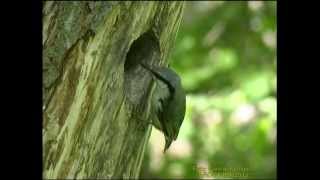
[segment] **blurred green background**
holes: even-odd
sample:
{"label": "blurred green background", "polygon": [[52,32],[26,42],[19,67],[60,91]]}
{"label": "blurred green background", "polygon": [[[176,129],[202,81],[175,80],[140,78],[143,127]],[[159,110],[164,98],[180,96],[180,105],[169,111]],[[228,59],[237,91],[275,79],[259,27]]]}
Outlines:
{"label": "blurred green background", "polygon": [[167,153],[163,155],[164,137],[160,132],[153,128],[143,164],[140,177],[147,178],[235,178],[276,178],[276,84],[277,77],[276,70],[276,2],[266,1],[240,1],[236,2],[212,1],[193,2],[188,0],[185,7],[184,14],[177,38],[175,48],[170,60],[171,66],[181,76],[183,85],[187,93],[187,105],[186,116],[177,140],[173,142]]}

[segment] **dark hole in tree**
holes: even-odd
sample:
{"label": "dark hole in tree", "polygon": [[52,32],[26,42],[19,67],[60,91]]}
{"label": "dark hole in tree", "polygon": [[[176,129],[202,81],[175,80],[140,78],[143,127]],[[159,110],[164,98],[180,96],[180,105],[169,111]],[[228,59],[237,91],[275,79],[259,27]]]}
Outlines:
{"label": "dark hole in tree", "polygon": [[150,64],[154,64],[160,61],[160,51],[159,44],[157,39],[152,31],[148,31],[140,36],[138,39],[133,42],[127,54],[126,59],[124,65],[124,76],[125,78],[124,83],[126,97],[134,104],[139,103],[143,95],[146,94],[147,89],[151,80],[152,75],[139,64],[141,63]]}
{"label": "dark hole in tree", "polygon": [[159,52],[159,48],[158,41],[153,32],[152,31],[148,31],[140,36],[138,39],[133,42],[127,54],[126,59],[124,66],[125,71],[131,70],[138,67],[140,62],[150,63],[156,59],[154,58],[159,58],[160,53]]}

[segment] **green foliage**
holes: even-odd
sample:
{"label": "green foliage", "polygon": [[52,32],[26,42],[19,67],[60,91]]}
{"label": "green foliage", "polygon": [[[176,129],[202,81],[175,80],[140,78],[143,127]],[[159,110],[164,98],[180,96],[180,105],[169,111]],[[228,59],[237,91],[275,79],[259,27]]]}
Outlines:
{"label": "green foliage", "polygon": [[[178,36],[174,53],[172,56],[171,65],[181,76],[183,85],[187,92],[187,105],[186,116],[177,140],[172,145],[166,154],[159,153],[158,148],[163,149],[162,135],[154,130],[152,136],[142,171],[141,177],[166,177],[173,178],[177,177],[192,178],[215,177],[238,177],[240,171],[249,178],[275,178],[276,174],[276,70],[276,2],[265,1],[219,2],[187,2],[185,14]],[[203,167],[210,173],[206,175],[198,167]],[[230,173],[222,175],[218,173],[223,168],[228,169],[222,171]],[[231,168],[239,168],[233,172]]]}

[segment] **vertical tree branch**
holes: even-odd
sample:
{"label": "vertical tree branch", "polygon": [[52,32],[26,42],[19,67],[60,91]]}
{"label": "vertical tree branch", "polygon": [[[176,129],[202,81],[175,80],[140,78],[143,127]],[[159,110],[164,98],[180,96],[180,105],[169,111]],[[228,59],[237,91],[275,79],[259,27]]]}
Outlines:
{"label": "vertical tree branch", "polygon": [[140,61],[148,61],[159,64],[166,64],[175,40],[182,15],[183,2],[59,2],[51,2],[44,3],[43,14],[43,91],[43,141],[44,165],[43,174],[44,178],[83,178],[138,177],[144,152],[151,130],[149,117],[150,109],[149,101],[152,95],[153,83],[150,75],[137,65]]}

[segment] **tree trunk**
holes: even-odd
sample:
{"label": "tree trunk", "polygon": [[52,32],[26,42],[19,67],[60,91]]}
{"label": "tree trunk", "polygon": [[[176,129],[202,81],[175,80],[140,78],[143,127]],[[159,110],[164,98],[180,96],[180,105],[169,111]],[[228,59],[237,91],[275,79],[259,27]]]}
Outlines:
{"label": "tree trunk", "polygon": [[43,13],[43,167],[43,178],[138,178],[145,147],[151,131],[150,118],[150,100],[152,96],[154,85],[151,75],[138,64],[143,61],[151,64],[166,65],[171,52],[182,16],[183,2],[66,2],[61,1],[57,2],[44,2]]}

